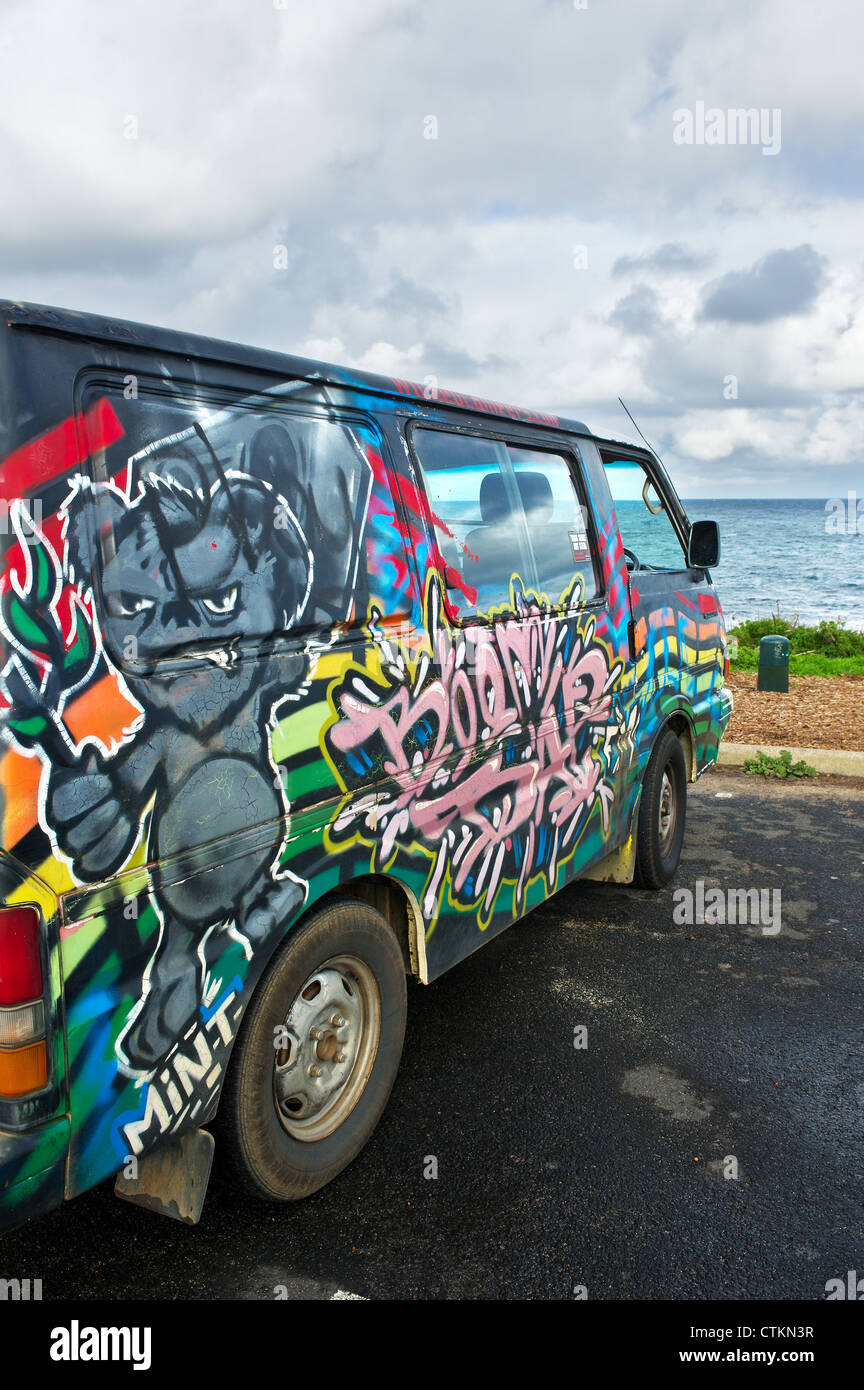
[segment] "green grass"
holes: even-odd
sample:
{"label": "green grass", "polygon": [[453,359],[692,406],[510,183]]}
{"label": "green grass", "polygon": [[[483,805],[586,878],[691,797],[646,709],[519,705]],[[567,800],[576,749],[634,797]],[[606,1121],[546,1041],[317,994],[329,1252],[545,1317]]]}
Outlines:
{"label": "green grass", "polygon": [[[819,654],[805,655],[790,655],[790,674],[794,675],[831,677],[835,676],[864,675],[864,657],[826,657]],[[731,661],[731,672],[756,672],[758,668],[758,649],[739,648],[738,657]]]}
{"label": "green grass", "polygon": [[738,648],[731,661],[731,672],[755,672],[758,668],[759,640],[765,635],[781,635],[788,638],[790,645],[790,674],[821,677],[864,675],[864,633],[847,629],[844,624],[833,621],[824,621],[815,626],[800,625],[796,621],[776,617],[742,622],[729,629],[729,638],[737,640]]}

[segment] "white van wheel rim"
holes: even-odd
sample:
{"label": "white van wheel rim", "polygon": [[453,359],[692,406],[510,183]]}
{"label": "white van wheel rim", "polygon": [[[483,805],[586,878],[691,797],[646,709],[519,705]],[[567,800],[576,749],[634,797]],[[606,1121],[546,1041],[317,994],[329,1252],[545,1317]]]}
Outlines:
{"label": "white van wheel rim", "polygon": [[677,807],[673,783],[667,768],[664,772],[661,785],[659,809],[659,838],[662,851],[666,852],[674,836],[677,819]]}
{"label": "white van wheel rim", "polygon": [[291,1137],[306,1142],[315,1142],[334,1132],[344,1121],[359,1100],[372,1069],[380,1036],[381,1008],[379,992],[372,972],[358,957],[347,956],[330,959],[308,977],[295,999],[274,1039],[277,1048],[273,1071],[273,1095],[280,1124]]}

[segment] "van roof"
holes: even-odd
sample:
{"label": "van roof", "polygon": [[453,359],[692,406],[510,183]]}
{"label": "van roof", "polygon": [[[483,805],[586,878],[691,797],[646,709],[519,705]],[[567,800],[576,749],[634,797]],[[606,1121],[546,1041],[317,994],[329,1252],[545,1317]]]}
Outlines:
{"label": "van roof", "polygon": [[284,377],[320,382],[343,388],[360,388],[427,407],[444,406],[591,436],[591,431],[584,423],[549,413],[507,405],[439,387],[432,398],[422,384],[347,368],[281,352],[101,315],[23,302],[0,300],[0,317],[10,327],[27,327],[71,337],[164,352],[174,355],[213,360],[275,372]]}

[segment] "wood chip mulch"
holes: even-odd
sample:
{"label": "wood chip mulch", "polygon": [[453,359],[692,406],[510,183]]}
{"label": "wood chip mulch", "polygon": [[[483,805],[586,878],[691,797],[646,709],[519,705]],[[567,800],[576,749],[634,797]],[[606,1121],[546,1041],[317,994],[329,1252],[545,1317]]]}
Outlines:
{"label": "wood chip mulch", "polygon": [[838,678],[791,676],[789,694],[756,691],[757,677],[755,673],[733,673],[727,681],[734,695],[735,705],[726,738],[728,742],[779,746],[864,750],[864,675]]}

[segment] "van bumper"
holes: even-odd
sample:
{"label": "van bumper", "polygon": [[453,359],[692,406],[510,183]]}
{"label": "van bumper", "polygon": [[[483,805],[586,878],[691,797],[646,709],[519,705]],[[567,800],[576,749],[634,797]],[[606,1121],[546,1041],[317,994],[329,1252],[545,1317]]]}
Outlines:
{"label": "van bumper", "polygon": [[8,1231],[60,1204],[64,1196],[66,1159],[70,1135],[69,1117],[63,1116],[37,1128],[20,1134],[0,1132],[0,1233]]}

